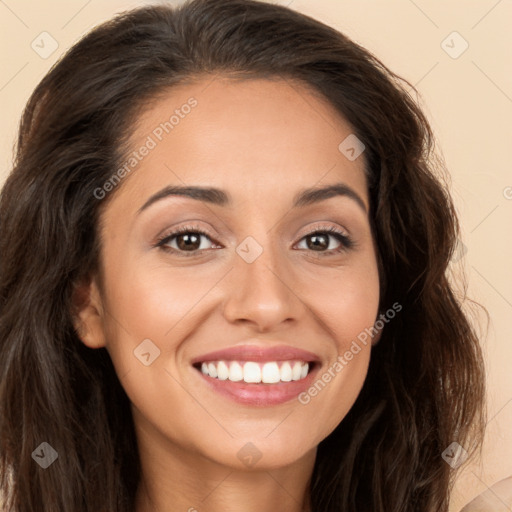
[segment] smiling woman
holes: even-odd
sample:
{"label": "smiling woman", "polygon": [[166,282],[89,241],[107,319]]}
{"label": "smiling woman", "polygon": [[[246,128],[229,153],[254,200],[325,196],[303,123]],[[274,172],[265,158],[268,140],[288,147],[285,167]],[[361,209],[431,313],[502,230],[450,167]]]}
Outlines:
{"label": "smiling woman", "polygon": [[443,168],[433,151],[433,135],[425,117],[395,75],[370,53],[330,27],[285,7],[249,0],[193,0],[177,8],[157,6],[134,9],[94,29],[65,54],[33,92],[21,121],[16,161],[0,197],[0,449],[1,487],[12,512],[33,510],[147,512],[263,510],[294,512],[447,512],[456,462],[475,452],[482,435],[484,381],[479,343],[446,274],[458,233],[457,217],[443,182]]}

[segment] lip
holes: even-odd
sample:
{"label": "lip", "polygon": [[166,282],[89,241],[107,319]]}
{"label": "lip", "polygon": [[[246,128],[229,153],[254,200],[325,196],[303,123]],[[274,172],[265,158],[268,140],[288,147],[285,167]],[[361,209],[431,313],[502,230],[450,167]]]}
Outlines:
{"label": "lip", "polygon": [[[271,347],[251,344],[245,344],[213,352],[192,359],[195,374],[207,385],[209,389],[239,404],[260,407],[267,407],[282,404],[294,399],[301,393],[307,390],[311,385],[320,369],[320,359],[316,354],[287,345],[276,345]],[[221,380],[204,375],[198,366],[201,362],[220,361],[248,361],[261,362],[299,360],[309,363],[310,369],[306,378],[297,381],[281,382],[271,384],[257,383],[233,382],[229,380]]]}
{"label": "lip", "polygon": [[204,375],[201,371],[194,368],[194,371],[201,380],[212,390],[237,403],[245,405],[261,407],[267,407],[282,404],[292,400],[297,399],[297,396],[308,389],[312,384],[319,370],[319,365],[315,364],[306,377],[298,381],[284,382],[273,384],[234,382],[227,380],[221,380]]}
{"label": "lip", "polygon": [[266,341],[264,346],[260,344],[249,344],[239,345],[205,354],[194,358],[191,363],[193,365],[204,362],[225,360],[226,361],[243,361],[266,362],[277,361],[298,360],[310,363],[319,362],[320,358],[314,353],[283,344],[271,346],[266,346],[270,343]]}

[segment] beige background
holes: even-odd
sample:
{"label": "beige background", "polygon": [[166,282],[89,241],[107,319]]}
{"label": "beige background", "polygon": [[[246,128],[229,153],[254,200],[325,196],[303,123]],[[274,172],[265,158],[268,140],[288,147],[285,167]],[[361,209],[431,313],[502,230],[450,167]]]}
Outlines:
{"label": "beige background", "polygon": [[[394,71],[416,86],[420,94],[420,101],[431,122],[452,178],[452,190],[461,218],[464,245],[460,262],[464,264],[469,282],[468,295],[486,306],[492,320],[482,342],[487,358],[489,392],[488,401],[488,430],[481,463],[466,463],[460,469],[452,502],[452,511],[457,511],[475,496],[512,473],[512,381],[510,367],[512,352],[512,275],[510,263],[512,259],[512,176],[510,160],[512,105],[512,2],[506,0],[454,1],[398,0],[394,2],[350,0],[279,0],[281,4],[289,6],[334,26],[370,50]],[[0,1],[0,181],[4,180],[12,161],[12,150],[20,114],[32,90],[61,53],[92,27],[118,12],[145,3],[116,0],[47,0],[36,2],[25,0]],[[30,46],[44,30],[58,42],[58,49],[44,60]],[[459,57],[453,58],[444,49],[454,54],[463,48],[464,39],[469,46]],[[512,510],[504,505],[498,510]]]}

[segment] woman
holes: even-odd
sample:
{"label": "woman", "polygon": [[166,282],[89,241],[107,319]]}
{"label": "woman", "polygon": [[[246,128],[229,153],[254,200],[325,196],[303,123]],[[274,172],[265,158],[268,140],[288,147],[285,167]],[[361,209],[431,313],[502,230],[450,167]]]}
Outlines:
{"label": "woman", "polygon": [[433,135],[425,117],[394,74],[367,51],[333,29],[285,7],[248,0],[194,0],[179,7],[155,6],[130,11],[92,30],[70,50],[37,86],[22,116],[15,165],[3,188],[0,204],[1,306],[0,318],[2,487],[12,510],[107,511],[250,510],[411,512],[447,511],[454,471],[474,452],[482,438],[484,381],[479,343],[446,274],[459,232],[454,207],[443,183],[443,167],[433,151]]}

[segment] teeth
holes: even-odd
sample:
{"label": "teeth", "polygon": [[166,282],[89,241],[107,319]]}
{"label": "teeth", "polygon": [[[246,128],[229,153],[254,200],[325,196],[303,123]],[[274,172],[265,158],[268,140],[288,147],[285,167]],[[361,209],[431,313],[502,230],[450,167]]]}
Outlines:
{"label": "teeth", "polygon": [[229,369],[227,365],[222,361],[220,361],[217,366],[217,375],[218,379],[223,380],[227,380],[229,376]]}
{"label": "teeth", "polygon": [[217,377],[217,368],[215,364],[213,363],[208,363],[208,372],[211,377]]}
{"label": "teeth", "polygon": [[286,362],[281,366],[280,373],[281,377],[281,381],[288,382],[292,380],[292,369],[290,363]]}
{"label": "teeth", "polygon": [[281,382],[287,382],[300,380],[306,377],[309,371],[309,364],[301,361],[270,362],[262,363],[247,361],[248,362],[226,361],[215,361],[201,364],[201,373],[220,380],[229,380],[233,382],[243,381],[247,383],[258,383],[271,384]]}
{"label": "teeth", "polygon": [[242,381],[244,378],[244,372],[242,366],[237,362],[232,362],[229,367],[229,380],[235,382]]}
{"label": "teeth", "polygon": [[263,364],[262,372],[262,376],[261,380],[265,383],[278,383],[281,379],[280,371],[277,363],[273,362]]}
{"label": "teeth", "polygon": [[[300,379],[301,378],[302,368],[301,364],[297,362],[293,365],[292,370],[292,380],[294,380],[295,381]],[[210,375],[212,375],[211,372]]]}
{"label": "teeth", "polygon": [[254,362],[246,362],[243,367],[243,373],[244,377],[243,378],[244,382],[249,383],[257,383],[261,382],[262,378],[262,374],[260,366]]}

